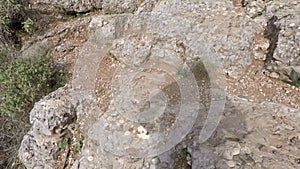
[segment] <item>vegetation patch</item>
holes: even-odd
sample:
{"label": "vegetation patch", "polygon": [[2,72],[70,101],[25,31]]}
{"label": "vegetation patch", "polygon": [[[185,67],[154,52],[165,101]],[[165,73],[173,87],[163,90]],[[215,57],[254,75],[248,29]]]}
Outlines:
{"label": "vegetation patch", "polygon": [[61,69],[56,68],[54,63],[49,57],[43,56],[31,58],[25,59],[17,59],[9,63],[3,64],[0,68],[0,115],[14,116],[18,113],[25,113],[32,108],[33,104],[47,94],[61,86],[65,84],[66,80],[67,80],[65,71]]}
{"label": "vegetation patch", "polygon": [[8,48],[15,47],[15,45],[19,43],[19,41],[16,35],[16,31],[21,30],[23,30],[23,27],[22,22],[24,22],[26,14],[24,9],[28,6],[25,0],[1,0],[0,3],[0,46],[3,47]]}
{"label": "vegetation patch", "polygon": [[55,62],[50,57],[44,56],[22,59],[14,59],[9,52],[5,50],[0,50],[0,125],[0,168],[20,168],[22,165],[18,159],[18,150],[23,137],[29,129],[29,112],[32,108],[35,102],[36,102],[49,93],[64,85],[67,80],[67,71],[62,67],[56,66]]}

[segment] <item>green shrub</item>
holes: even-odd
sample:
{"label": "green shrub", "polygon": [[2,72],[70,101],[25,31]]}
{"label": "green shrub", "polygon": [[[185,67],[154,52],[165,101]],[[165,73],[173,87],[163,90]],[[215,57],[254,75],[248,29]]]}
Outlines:
{"label": "green shrub", "polygon": [[[25,24],[26,18],[24,17],[28,15],[26,11],[28,9],[28,5],[27,0],[1,0],[0,3],[0,47],[3,48],[14,49],[20,47],[19,44],[20,42],[18,37],[17,36],[17,31],[24,31],[28,30],[28,27],[27,28],[22,25],[23,21]],[[29,25],[29,21],[27,21],[27,25],[26,26],[31,26],[31,28],[33,24]]]}
{"label": "green shrub", "polygon": [[23,6],[24,2],[23,0],[1,0],[0,3],[0,25],[6,28],[13,26],[16,23],[21,23],[25,14],[24,15],[24,10]]}
{"label": "green shrub", "polygon": [[33,58],[25,59],[17,59],[13,61],[9,64],[3,64],[0,68],[0,115],[14,116],[18,113],[24,113],[31,109],[34,103],[50,92],[54,90],[63,85],[66,81],[66,74],[63,69],[59,69],[55,66],[53,61],[49,57],[43,56]]}

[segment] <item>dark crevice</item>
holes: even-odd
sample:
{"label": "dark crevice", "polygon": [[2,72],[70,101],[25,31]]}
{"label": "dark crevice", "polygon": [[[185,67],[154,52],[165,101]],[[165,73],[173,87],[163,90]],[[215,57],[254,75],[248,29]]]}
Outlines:
{"label": "dark crevice", "polygon": [[272,61],[276,61],[277,60],[273,57],[275,49],[277,48],[278,38],[280,30],[281,30],[280,25],[276,25],[277,20],[278,22],[278,18],[277,16],[273,16],[268,20],[267,25],[264,31],[264,37],[269,40],[270,45],[269,46],[267,50],[266,58],[265,63],[265,65],[269,65]]}
{"label": "dark crevice", "polygon": [[102,10],[101,9],[91,8],[93,9],[82,12],[70,11],[64,11],[64,14],[68,16],[75,17],[81,16],[89,13],[94,12],[98,10]]}
{"label": "dark crevice", "polygon": [[241,3],[242,7],[246,7],[248,4],[249,3],[244,0],[241,0]]}
{"label": "dark crevice", "polygon": [[83,15],[88,13],[92,11],[81,12],[71,11],[66,11],[65,14],[69,16],[74,16],[75,17],[79,15]]}

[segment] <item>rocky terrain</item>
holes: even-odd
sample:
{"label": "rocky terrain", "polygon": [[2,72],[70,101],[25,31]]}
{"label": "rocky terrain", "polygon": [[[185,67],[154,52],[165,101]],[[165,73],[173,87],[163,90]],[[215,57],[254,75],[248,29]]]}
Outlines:
{"label": "rocky terrain", "polygon": [[[291,75],[300,77],[300,2],[283,0],[234,0],[230,1],[178,0],[151,0],[129,1],[106,0],[98,1],[32,0],[32,9],[42,11],[43,16],[56,18],[47,27],[45,32],[23,37],[22,42],[21,57],[28,57],[32,55],[47,54],[55,58],[57,63],[68,65],[73,78],[66,86],[55,91],[36,103],[30,114],[31,130],[24,136],[19,152],[19,158],[27,168],[67,168],[78,169],[91,168],[100,169],[139,168],[162,169],[255,168],[295,169],[300,167],[300,89]],[[72,17],[65,19],[65,14]]]}

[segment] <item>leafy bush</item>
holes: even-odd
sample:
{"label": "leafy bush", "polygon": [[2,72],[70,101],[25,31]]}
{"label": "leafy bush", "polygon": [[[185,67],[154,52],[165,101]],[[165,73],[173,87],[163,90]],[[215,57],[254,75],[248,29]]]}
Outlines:
{"label": "leafy bush", "polygon": [[54,66],[54,62],[48,57],[44,56],[40,56],[40,57],[24,59],[17,59],[13,61],[9,64],[3,64],[0,68],[0,115],[14,116],[18,113],[24,113],[31,109],[34,102],[35,102],[41,98],[45,95],[63,85],[66,81],[66,73],[62,68],[61,70]]}
{"label": "leafy bush", "polygon": [[13,28],[11,27],[18,23],[21,23],[25,14],[24,13],[24,7],[23,9],[24,1],[22,0],[1,0],[0,3],[0,25],[4,27],[5,28],[9,28],[7,27]]}
{"label": "leafy bush", "polygon": [[25,19],[27,7],[27,0],[1,0],[0,3],[0,47],[5,48],[13,49],[16,47],[18,47],[19,41],[18,37],[16,35],[16,31],[25,30],[26,32],[24,25],[22,25],[23,21],[25,24]]}

